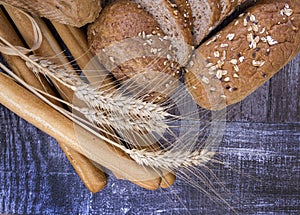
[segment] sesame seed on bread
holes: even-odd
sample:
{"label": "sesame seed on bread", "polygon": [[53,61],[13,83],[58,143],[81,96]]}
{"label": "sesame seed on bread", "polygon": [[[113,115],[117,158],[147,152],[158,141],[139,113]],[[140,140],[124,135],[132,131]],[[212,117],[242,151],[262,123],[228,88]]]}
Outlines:
{"label": "sesame seed on bread", "polygon": [[300,51],[300,5],[298,0],[263,0],[252,7],[209,40],[196,49],[193,57],[186,69],[185,78],[185,82],[190,92],[197,103],[201,106],[208,109],[220,109],[240,101],[253,92],[277,72]]}

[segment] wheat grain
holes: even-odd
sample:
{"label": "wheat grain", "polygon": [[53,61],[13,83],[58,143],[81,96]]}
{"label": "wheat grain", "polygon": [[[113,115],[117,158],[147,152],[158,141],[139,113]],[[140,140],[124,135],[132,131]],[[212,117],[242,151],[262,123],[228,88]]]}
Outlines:
{"label": "wheat grain", "polygon": [[200,166],[206,163],[214,156],[215,152],[205,150],[190,152],[189,151],[185,152],[175,152],[171,151],[165,152],[163,151],[151,152],[144,150],[138,150],[134,149],[130,150],[126,149],[125,152],[131,156],[138,164],[145,166],[150,166],[156,168],[160,168],[168,170],[177,170],[181,168],[189,168],[193,166]]}
{"label": "wheat grain", "polygon": [[162,134],[168,126],[165,122],[166,118],[171,115],[160,106],[153,103],[145,102],[140,99],[123,95],[117,92],[113,93],[106,93],[101,91],[97,88],[86,83],[71,71],[63,69],[56,65],[48,59],[31,55],[29,58],[46,70],[36,67],[31,61],[26,61],[26,65],[35,73],[41,73],[47,76],[51,75],[65,83],[69,86],[71,85],[76,97],[80,100],[84,101],[89,108],[72,107],[83,114],[92,122],[99,124],[103,124],[110,125],[114,128],[120,130],[128,130],[140,132],[146,132],[150,133],[155,132],[159,134]]}
{"label": "wheat grain", "polygon": [[[159,167],[170,169],[176,169],[182,167],[188,168],[193,165],[200,165],[210,157],[207,155],[214,155],[211,153],[197,152],[193,151],[195,144],[192,137],[184,141],[185,135],[180,138],[178,138],[173,142],[176,147],[172,149],[172,144],[160,151],[156,152],[148,152],[134,148],[135,149],[130,150],[117,142],[108,140],[109,143],[129,154],[134,160],[142,165],[151,167],[155,169]],[[34,56],[28,57],[4,39],[0,37],[1,41],[11,49],[13,54],[21,57],[26,62],[28,66],[33,72],[37,73],[37,72],[53,78],[64,84],[75,92],[78,91],[82,93],[80,89],[86,89],[91,86],[84,82],[74,73],[63,69],[61,67],[54,64],[50,61],[44,58],[39,58]],[[136,112],[129,112],[130,108],[128,108],[126,114],[122,113],[123,117],[132,117],[132,113],[137,119],[141,116],[139,114],[145,111],[142,115],[149,116],[150,119],[163,119],[167,121],[165,116],[169,116],[165,109],[156,104],[145,102],[133,97],[127,97],[122,94],[108,94],[112,103],[107,106],[110,108],[108,113],[119,113],[123,111],[120,108],[120,101],[126,101],[129,106],[133,100],[137,102],[139,109],[136,109]],[[78,121],[78,118],[74,118],[74,122],[88,129],[85,125]],[[198,133],[196,126],[191,134],[196,137]],[[99,134],[98,136],[102,139],[107,139],[103,135]],[[103,96],[106,97],[107,95],[99,93],[99,97]],[[135,141],[137,137],[133,137],[131,140]],[[89,92],[85,91],[85,95],[89,95]],[[93,134],[98,135],[90,129],[89,129]],[[113,122],[109,122],[111,127]],[[147,136],[144,140],[149,140]],[[190,132],[186,132],[187,136]],[[192,134],[196,131],[196,135]],[[30,90],[37,91],[31,88]],[[137,132],[132,132],[134,133],[138,135]],[[155,142],[150,142],[150,145]],[[92,89],[96,91],[96,88]],[[131,131],[127,132],[131,134]],[[134,131],[131,126],[132,131]],[[181,149],[177,151],[176,149]],[[101,102],[101,100],[97,101]],[[101,103],[102,105],[106,105]]]}
{"label": "wheat grain", "polygon": [[[155,132],[160,137],[153,139],[157,140],[162,137],[163,133],[169,129],[166,118],[172,116],[162,107],[153,103],[145,102],[140,99],[123,95],[119,93],[106,93],[101,91],[97,88],[86,83],[71,71],[66,70],[56,65],[48,59],[35,56],[29,56],[32,61],[27,61],[26,64],[33,72],[41,73],[45,75],[54,76],[67,84],[73,86],[74,92],[77,98],[85,102],[88,106],[84,108],[73,106],[73,109],[81,113],[91,122],[97,125],[108,125],[125,135],[130,136],[129,132],[137,135],[145,141],[151,140],[151,145],[153,141],[150,136],[143,137],[142,133],[147,133],[151,134]],[[183,152],[181,150],[177,151],[171,148],[167,151],[163,150],[153,152],[139,149],[129,149],[121,145],[117,146],[124,151],[139,164],[145,166],[149,166],[156,169],[161,168],[170,170],[174,170],[180,168],[188,168],[192,166],[196,166],[203,165],[212,157],[214,153],[206,150],[196,151],[187,150]],[[192,138],[187,138],[181,144],[187,143]],[[33,62],[37,63],[41,67],[37,67]],[[177,138],[176,143],[183,139]]]}

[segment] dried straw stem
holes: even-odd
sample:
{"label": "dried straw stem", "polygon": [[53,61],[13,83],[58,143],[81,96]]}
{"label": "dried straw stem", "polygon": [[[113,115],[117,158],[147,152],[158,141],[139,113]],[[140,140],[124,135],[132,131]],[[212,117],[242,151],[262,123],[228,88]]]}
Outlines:
{"label": "dried straw stem", "polygon": [[[92,192],[97,192],[101,190],[106,184],[106,178],[105,174],[93,165],[87,158],[75,151],[65,145],[64,143],[58,142],[58,143],[64,152],[77,173],[87,188]],[[43,76],[38,77],[33,74],[26,66],[24,62],[21,58],[13,56],[3,55],[5,60],[15,73],[27,83],[35,88],[46,92],[52,95],[55,95],[48,83]],[[0,21],[6,28],[4,29],[0,28],[0,35],[4,38],[9,39],[12,43],[16,45],[23,46],[22,42],[5,16],[0,9]],[[59,105],[58,101],[52,100],[53,104]],[[27,26],[27,29],[30,29],[30,26]]]}

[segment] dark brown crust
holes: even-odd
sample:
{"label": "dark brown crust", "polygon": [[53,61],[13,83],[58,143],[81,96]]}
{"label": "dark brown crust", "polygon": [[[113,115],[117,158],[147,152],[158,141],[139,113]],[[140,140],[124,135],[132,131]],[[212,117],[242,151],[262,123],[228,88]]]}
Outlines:
{"label": "dark brown crust", "polygon": [[[295,56],[300,50],[300,5],[298,0],[264,0],[252,7],[247,13],[235,20],[213,38],[206,43],[202,45],[196,50],[193,62],[187,69],[189,72],[185,74],[185,81],[191,93],[198,104],[204,108],[213,109],[220,109],[240,101],[250,94],[270,78]],[[216,78],[218,69],[225,71],[223,76]],[[258,36],[260,40],[256,44],[250,33],[254,38]],[[216,69],[214,67],[219,60],[220,67]],[[284,11],[285,5],[289,5],[292,12],[288,8]],[[222,60],[223,52],[226,53],[226,57]],[[211,87],[217,88],[212,92]],[[234,34],[230,41],[230,34]],[[256,28],[257,26],[259,31],[255,32]],[[251,49],[249,41],[252,41]],[[221,56],[218,57],[218,51]],[[236,62],[236,68],[233,67]]]}
{"label": "dark brown crust", "polygon": [[51,20],[64,24],[73,25],[71,26],[81,27],[88,23],[93,22],[98,16],[101,9],[101,0],[88,0],[84,1],[80,0],[64,0],[66,1],[58,0],[45,1],[43,0],[4,0],[4,2],[42,17],[45,17]]}

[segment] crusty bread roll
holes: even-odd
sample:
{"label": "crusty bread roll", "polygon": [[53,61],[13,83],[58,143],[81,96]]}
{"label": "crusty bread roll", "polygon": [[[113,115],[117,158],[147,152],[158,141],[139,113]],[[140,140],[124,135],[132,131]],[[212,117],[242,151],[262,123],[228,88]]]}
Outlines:
{"label": "crusty bread roll", "polygon": [[130,85],[135,92],[139,92],[139,95],[158,101],[163,100],[176,88],[177,84],[179,65],[175,60],[175,52],[168,37],[165,37],[164,33],[161,29],[159,24],[152,16],[142,9],[139,5],[134,2],[126,0],[119,0],[112,3],[104,8],[100,15],[94,23],[89,26],[88,31],[88,40],[92,52],[97,55],[102,64],[110,71],[112,72],[119,82],[128,86]]}
{"label": "crusty bread roll", "polygon": [[296,55],[300,50],[300,5],[298,0],[264,0],[259,2],[231,23],[212,38],[197,49],[187,69],[185,76],[185,81],[188,88],[197,103],[202,107],[209,109],[220,109],[240,101],[250,94],[270,78]]}
{"label": "crusty bread roll", "polygon": [[6,3],[42,17],[45,17],[51,20],[64,24],[73,25],[71,26],[81,27],[88,23],[93,22],[98,16],[101,9],[101,0],[50,0],[47,1],[43,0],[4,0]]}

